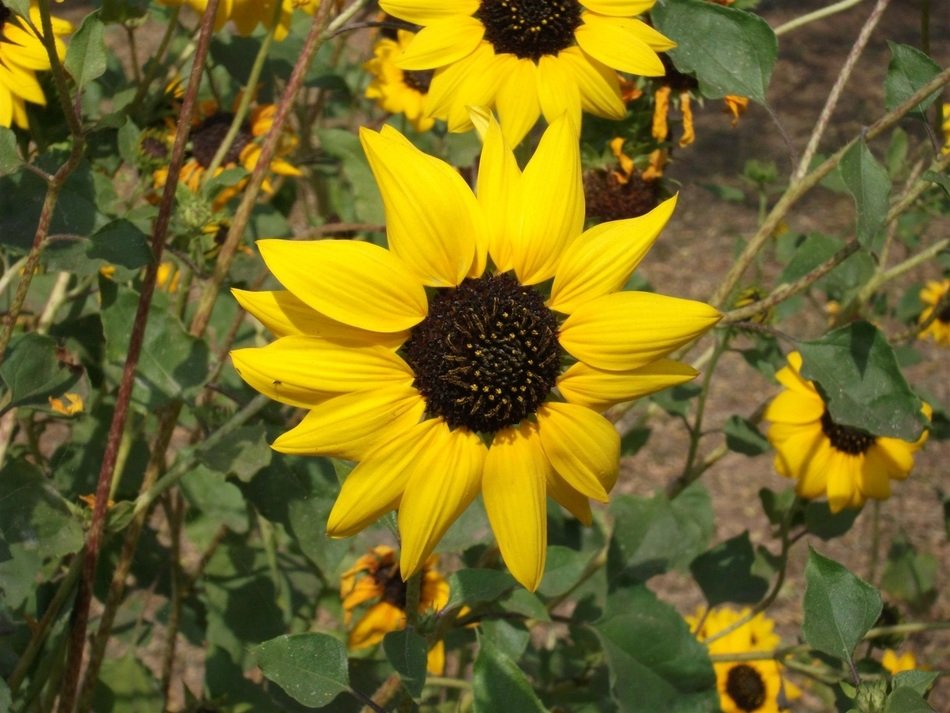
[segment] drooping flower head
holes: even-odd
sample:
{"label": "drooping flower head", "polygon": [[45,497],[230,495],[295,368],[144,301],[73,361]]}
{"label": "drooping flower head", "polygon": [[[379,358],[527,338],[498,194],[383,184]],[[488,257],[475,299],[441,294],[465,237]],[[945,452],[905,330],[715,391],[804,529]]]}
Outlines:
{"label": "drooping flower head", "polygon": [[[9,128],[14,124],[24,129],[28,128],[28,119],[25,106],[27,102],[40,105],[46,105],[46,99],[35,72],[50,70],[49,57],[40,39],[27,22],[4,3],[0,1],[0,126]],[[73,32],[72,24],[52,16],[52,26],[57,53],[61,59],[65,56],[65,46],[60,37]],[[36,0],[30,0],[30,19],[34,27],[41,27],[41,19]]]}
{"label": "drooping flower head", "polygon": [[354,534],[396,508],[401,539],[400,570],[405,578],[417,572],[449,526],[480,492],[503,557],[515,578],[532,590],[541,582],[546,549],[546,495],[550,495],[585,523],[592,519],[588,498],[604,501],[618,474],[619,434],[601,412],[608,407],[693,378],[695,370],[664,357],[710,328],[721,315],[706,304],[649,293],[619,291],[670,217],[676,200],[670,199],[643,217],[600,225],[582,233],[584,209],[576,125],[564,118],[551,125],[522,173],[494,118],[475,114],[485,138],[475,195],[454,168],[419,151],[394,129],[361,130],[361,139],[384,200],[389,250],[363,241],[258,241],[265,262],[286,292],[235,292],[239,302],[279,337],[271,345],[232,352],[233,365],[251,386],[277,400],[311,410],[300,424],[277,439],[273,448],[286,453],[330,455],[360,461],[347,477],[329,517],[328,532],[335,537]]}
{"label": "drooping flower head", "polygon": [[579,123],[582,111],[617,120],[625,115],[617,70],[643,76],[661,76],[665,70],[656,52],[670,49],[676,44],[634,16],[651,9],[655,0],[442,0],[381,0],[380,5],[387,13],[423,27],[398,63],[406,70],[437,69],[429,91],[427,109],[434,117],[446,119],[451,132],[471,129],[467,106],[494,106],[509,145],[516,146],[542,113],[548,121],[564,114]]}
{"label": "drooping flower head", "polygon": [[365,91],[366,97],[375,101],[382,110],[395,114],[403,114],[418,132],[428,131],[434,124],[434,119],[425,113],[425,102],[433,75],[433,70],[402,70],[396,63],[396,59],[412,40],[414,34],[404,30],[398,30],[396,38],[380,37],[373,46],[373,58],[367,61],[362,67],[374,77]]}
{"label": "drooping flower head", "polygon": [[[811,499],[827,496],[831,512],[837,512],[846,507],[861,507],[868,498],[883,500],[891,497],[891,480],[904,480],[913,468],[913,454],[926,442],[927,430],[915,442],[875,435],[862,429],[836,423],[832,418],[823,399],[812,382],[801,376],[802,356],[796,351],[788,355],[788,365],[777,372],[776,377],[785,388],[769,405],[764,418],[772,422],[767,435],[776,452],[774,466],[779,473],[796,481],[796,491],[800,497]],[[924,404],[924,412],[929,419],[931,413],[930,405]]]}
{"label": "drooping flower head", "polygon": [[941,345],[950,347],[950,304],[947,300],[947,296],[950,291],[950,279],[944,279],[940,281],[930,280],[920,292],[920,298],[925,305],[919,317],[919,324],[929,323],[920,334],[921,338],[928,338]]}
{"label": "drooping flower head", "polygon": [[[787,701],[801,695],[796,686],[783,681],[780,665],[773,659],[732,662],[714,662],[722,713],[776,713],[785,709]],[[717,638],[717,634],[737,623],[749,614],[748,608],[739,611],[726,607],[721,607],[701,618],[701,613],[686,618],[698,640],[706,645],[710,654],[741,654],[749,652],[771,652],[780,645],[780,637],[774,631],[774,622],[761,612],[738,628]]]}

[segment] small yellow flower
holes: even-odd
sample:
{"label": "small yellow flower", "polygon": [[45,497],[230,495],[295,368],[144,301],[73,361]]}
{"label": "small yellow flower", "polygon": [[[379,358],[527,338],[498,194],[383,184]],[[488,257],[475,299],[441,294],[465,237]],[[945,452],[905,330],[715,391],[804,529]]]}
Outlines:
{"label": "small yellow flower", "polygon": [[395,40],[384,36],[377,40],[373,49],[373,58],[365,63],[362,67],[374,77],[364,93],[367,98],[375,100],[380,108],[392,114],[404,114],[418,133],[428,131],[434,124],[434,119],[425,113],[425,102],[433,74],[433,70],[404,70],[398,67],[395,61],[399,54],[406,49],[414,37],[413,33],[400,29]]}
{"label": "small yellow flower", "polygon": [[[834,423],[824,401],[812,382],[800,376],[802,357],[797,351],[788,354],[788,364],[775,375],[784,388],[770,403],[765,413],[765,419],[772,422],[767,436],[776,451],[774,467],[781,475],[796,480],[796,491],[802,498],[813,499],[826,495],[832,512],[837,512],[846,507],[861,507],[868,498],[883,500],[891,497],[891,480],[904,480],[913,468],[913,455],[927,439],[927,430],[914,443],[891,437],[876,436],[861,429]],[[923,411],[929,420],[932,413],[930,406],[924,403]]]}
{"label": "small yellow flower", "polygon": [[728,95],[724,97],[725,109],[732,117],[732,126],[736,127],[740,118],[748,108],[749,101],[746,97],[734,95]]}
{"label": "small yellow flower", "polygon": [[54,411],[63,415],[70,416],[80,413],[84,410],[84,403],[82,398],[78,393],[70,392],[66,392],[60,397],[48,397],[50,407]]}
{"label": "small yellow flower", "polygon": [[[919,316],[918,322],[922,324],[929,321],[928,326],[920,333],[920,337],[931,339],[939,345],[950,347],[950,302],[947,297],[950,292],[950,279],[944,279],[940,281],[928,281],[925,287],[920,291],[920,298],[926,306]],[[933,316],[939,305],[941,309]]]}
{"label": "small yellow flower", "polygon": [[911,651],[907,651],[899,655],[893,649],[887,648],[882,655],[881,665],[893,675],[905,671],[914,670],[917,666],[917,662],[914,655]]}
{"label": "small yellow flower", "polygon": [[[387,633],[405,628],[407,587],[401,575],[395,551],[391,547],[380,545],[362,557],[341,576],[340,592],[344,613],[344,626],[350,627],[354,611],[369,602],[375,600],[350,629],[347,645],[353,649],[369,648],[379,643]],[[420,614],[438,611],[446,606],[450,594],[448,584],[437,569],[438,557],[432,554],[423,565],[418,610]],[[430,674],[441,675],[444,670],[444,644],[440,640],[429,650],[427,668]]]}
{"label": "small yellow flower", "polygon": [[[722,713],[777,713],[787,707],[787,701],[801,696],[798,688],[789,682],[783,681],[780,664],[772,658],[758,660],[714,663]],[[761,612],[745,624],[725,635],[706,642],[710,638],[747,616],[751,612],[748,608],[738,611],[728,607],[722,607],[706,615],[700,624],[702,612],[685,617],[698,640],[706,644],[710,654],[740,654],[752,652],[771,652],[780,645],[780,637],[774,631],[774,622]]]}

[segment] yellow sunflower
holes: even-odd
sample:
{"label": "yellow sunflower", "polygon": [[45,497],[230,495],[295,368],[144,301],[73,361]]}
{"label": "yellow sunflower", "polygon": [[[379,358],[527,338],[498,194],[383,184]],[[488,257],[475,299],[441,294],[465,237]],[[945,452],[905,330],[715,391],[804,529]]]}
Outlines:
{"label": "yellow sunflower", "polygon": [[[950,290],[950,279],[944,279],[940,281],[928,281],[925,287],[920,292],[920,298],[926,306],[919,316],[919,323],[923,324],[929,320],[929,324],[920,334],[921,338],[930,338],[938,344],[945,346],[950,346],[950,304],[944,301]],[[935,309],[944,302],[939,312],[932,319]]]}
{"label": "yellow sunflower", "polygon": [[[190,136],[190,149],[181,170],[179,180],[194,193],[199,192],[206,178],[206,172],[226,135],[235,115],[220,109],[215,101],[203,102],[198,112]],[[251,112],[249,119],[243,124],[214,174],[219,175],[228,169],[242,166],[249,172],[253,171],[261,154],[261,139],[271,129],[277,106],[269,104],[255,107]],[[269,169],[274,175],[297,176],[301,175],[298,169],[283,158],[293,152],[297,144],[296,138],[288,131],[282,135],[276,156],[271,162]],[[246,176],[233,185],[224,187],[217,192],[213,201],[213,210],[220,210],[247,185]],[[151,159],[171,145],[175,128],[170,121],[167,131],[171,133],[164,143],[151,139],[149,147]],[[153,186],[160,191],[167,181],[168,167],[166,162],[153,172]],[[273,193],[273,185],[266,177],[261,187],[267,193]]]}
{"label": "yellow sunflower", "polygon": [[[868,498],[883,500],[891,496],[891,480],[904,480],[913,468],[913,454],[924,444],[928,434],[927,430],[914,442],[874,435],[862,429],[834,423],[821,396],[811,382],[800,375],[802,359],[798,351],[788,354],[788,364],[775,375],[785,389],[774,398],[765,412],[765,419],[772,422],[768,432],[768,439],[776,450],[774,466],[781,475],[796,480],[796,492],[803,498],[814,499],[826,494],[832,513],[847,507],[861,507]],[[925,403],[923,410],[928,419],[933,411]]]}
{"label": "yellow sunflower", "polygon": [[[276,0],[220,0],[217,8],[215,20],[215,30],[220,30],[228,20],[233,21],[238,34],[245,36],[251,34],[259,24],[266,28],[270,27],[274,17],[276,8]],[[274,36],[278,40],[283,40],[289,32],[293,9],[300,9],[311,15],[319,5],[319,0],[280,0],[281,6],[280,15]],[[169,6],[188,6],[201,15],[207,7],[207,0],[158,0],[162,4]]]}
{"label": "yellow sunflower", "polygon": [[360,461],[345,481],[329,517],[328,532],[334,537],[351,536],[395,508],[401,537],[400,570],[405,578],[418,571],[446,530],[480,492],[503,557],[516,580],[534,590],[542,578],[546,548],[546,495],[551,495],[586,524],[592,519],[588,498],[605,501],[618,473],[619,434],[601,412],[608,407],[695,377],[694,369],[663,357],[708,330],[721,316],[707,304],[648,293],[619,291],[671,215],[675,201],[670,199],[643,217],[600,225],[582,233],[584,210],[577,127],[565,118],[551,124],[522,174],[493,117],[474,114],[485,139],[475,195],[453,167],[424,154],[394,129],[361,130],[361,140],[384,199],[389,249],[359,241],[333,240],[311,241],[264,240],[257,243],[268,267],[287,292],[236,292],[239,302],[280,338],[266,347],[233,351],[233,364],[249,385],[279,401],[311,410],[298,426],[278,438],[272,447],[285,453],[330,455]]}
{"label": "yellow sunflower", "polygon": [[[344,611],[344,625],[349,629],[354,610],[375,599],[349,631],[348,646],[353,649],[369,648],[379,643],[387,633],[405,628],[407,587],[401,575],[394,549],[381,545],[362,557],[341,577],[340,594]],[[438,558],[434,554],[423,563],[418,612],[422,614],[440,610],[446,606],[450,593],[448,584],[437,569]],[[428,652],[427,671],[434,675],[443,675],[445,658],[444,643],[439,641]]]}
{"label": "yellow sunflower", "polygon": [[451,132],[471,129],[467,106],[487,106],[496,108],[507,142],[516,146],[542,113],[549,122],[564,113],[578,123],[582,110],[605,118],[622,119],[626,114],[617,70],[637,75],[662,76],[665,70],[656,52],[670,49],[676,44],[634,16],[652,8],[654,0],[428,0],[380,0],[380,5],[387,13],[423,27],[397,63],[406,70],[437,69],[429,90],[426,110],[435,117],[446,119]]}
{"label": "yellow sunflower", "polygon": [[[25,20],[0,1],[0,126],[9,128],[14,124],[24,129],[28,128],[28,119],[25,106],[27,102],[42,105],[46,104],[45,96],[36,76],[36,71],[48,71],[50,67],[49,58],[40,38]],[[65,56],[65,46],[60,37],[73,31],[71,23],[52,16],[52,25],[57,53],[61,59]],[[40,13],[35,0],[30,1],[30,20],[35,27],[41,27]]]}
{"label": "yellow sunflower", "polygon": [[913,670],[917,668],[917,663],[915,655],[910,651],[906,651],[899,655],[895,650],[888,648],[882,653],[881,665],[893,675],[901,672]]}
{"label": "yellow sunflower", "polygon": [[[749,661],[733,662],[714,662],[722,713],[776,713],[785,709],[787,700],[796,698],[801,694],[795,685],[783,681],[779,664],[773,658]],[[760,612],[747,623],[726,635],[707,642],[705,641],[748,615],[750,610],[736,611],[728,607],[722,607],[701,619],[701,612],[686,618],[697,639],[706,644],[710,654],[740,654],[759,651],[770,652],[780,646],[780,638],[774,631],[774,622]]]}
{"label": "yellow sunflower", "polygon": [[431,70],[414,71],[401,69],[395,64],[395,59],[410,43],[415,34],[404,30],[399,30],[396,39],[382,37],[376,41],[373,50],[373,58],[365,63],[362,67],[374,77],[365,91],[366,98],[375,100],[381,109],[393,114],[404,114],[416,131],[423,132],[428,131],[434,124],[434,119],[425,114],[425,102],[433,74]]}

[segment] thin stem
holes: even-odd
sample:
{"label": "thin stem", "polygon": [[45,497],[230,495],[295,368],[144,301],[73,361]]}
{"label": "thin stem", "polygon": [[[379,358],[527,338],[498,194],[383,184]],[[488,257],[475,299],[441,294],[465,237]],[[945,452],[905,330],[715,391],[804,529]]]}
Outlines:
{"label": "thin stem", "polygon": [[598,552],[597,556],[590,561],[581,575],[577,580],[567,591],[548,602],[545,608],[550,612],[554,611],[557,607],[571,596],[595,574],[607,564],[607,549],[605,548]]}
{"label": "thin stem", "polygon": [[405,610],[407,621],[407,627],[411,628],[415,628],[418,623],[419,617],[419,607],[421,595],[422,570],[421,569],[408,578],[406,582],[406,599]]}
{"label": "thin stem", "polygon": [[134,82],[138,85],[141,81],[141,75],[139,65],[137,47],[135,36],[135,29],[131,26],[127,24],[123,26],[126,32],[129,52],[132,68]]}
{"label": "thin stem", "polygon": [[890,0],[878,0],[876,4],[861,30],[846,59],[828,96],[814,128],[800,162],[792,177],[793,182],[801,179],[805,174],[817,150],[821,138],[827,127],[845,86],[850,77],[858,59],[862,53]]}
{"label": "thin stem", "polygon": [[145,74],[129,106],[129,113],[134,113],[145,96],[156,77],[162,61],[177,28],[181,5],[173,5],[170,14],[165,26],[165,30],[159,45],[151,62],[147,63]]}
{"label": "thin stem", "polygon": [[161,680],[161,693],[165,711],[169,711],[169,694],[174,667],[183,601],[183,575],[181,561],[181,535],[184,516],[184,500],[179,492],[172,494],[168,500],[167,517],[171,540],[171,559],[170,564],[171,596],[169,617],[165,632],[165,649],[162,657]]}
{"label": "thin stem", "polygon": [[72,276],[70,272],[59,272],[49,295],[45,306],[37,322],[36,331],[41,334],[47,334],[53,322],[57,311],[64,303],[66,299],[68,285]]}
{"label": "thin stem", "polygon": [[840,0],[838,2],[820,9],[816,10],[784,23],[773,30],[776,36],[780,36],[798,28],[849,9],[865,1],[863,0]]}
{"label": "thin stem", "polygon": [[941,630],[950,629],[950,621],[938,621],[934,622],[910,622],[891,626],[875,627],[869,630],[864,636],[865,640],[897,635],[899,636],[926,632],[936,630]]}

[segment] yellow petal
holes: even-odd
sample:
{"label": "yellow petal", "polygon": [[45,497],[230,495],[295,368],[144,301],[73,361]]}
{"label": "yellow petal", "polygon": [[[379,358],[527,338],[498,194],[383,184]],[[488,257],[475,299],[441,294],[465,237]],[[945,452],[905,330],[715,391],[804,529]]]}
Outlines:
{"label": "yellow petal", "polygon": [[499,273],[514,269],[515,243],[520,235],[522,210],[522,186],[521,173],[513,154],[504,139],[501,128],[493,116],[489,115],[484,130],[484,142],[477,175],[477,197],[484,210],[489,238],[488,249]]}
{"label": "yellow petal", "polygon": [[385,249],[367,242],[346,240],[294,241],[269,239],[256,242],[265,262],[280,283],[309,306],[333,319],[365,330],[392,333],[405,330],[419,323],[426,316],[428,307],[424,288],[415,275],[404,262]]}
{"label": "yellow petal", "polygon": [[620,435],[611,423],[604,417],[585,407],[567,403],[549,402],[538,410],[537,417],[541,443],[545,454],[553,467],[570,486],[585,496],[603,502],[607,501],[607,494],[616,482],[619,467],[620,447]]}
{"label": "yellow petal", "polygon": [[672,215],[676,202],[676,196],[665,201],[643,216],[601,224],[585,232],[566,249],[555,277],[548,306],[568,315],[588,300],[620,290],[647,253]]}
{"label": "yellow petal", "polygon": [[880,451],[873,447],[864,454],[864,460],[860,469],[859,486],[862,493],[868,497],[880,500],[884,500],[890,497],[891,493],[890,473],[889,463],[880,455]]}
{"label": "yellow petal", "polygon": [[406,431],[421,420],[425,410],[425,402],[416,389],[409,384],[403,383],[372,390],[343,394],[330,399],[313,408],[297,426],[277,438],[272,447],[279,452],[301,455],[324,455],[359,461],[377,445],[402,432]]}
{"label": "yellow petal", "polygon": [[408,332],[386,333],[372,332],[358,329],[329,318],[312,309],[288,291],[248,291],[232,288],[232,294],[241,306],[258,320],[276,336],[302,335],[317,336],[332,340],[364,341],[367,345],[374,344],[395,348],[401,345],[408,336]]}
{"label": "yellow petal", "polygon": [[543,55],[538,64],[538,92],[542,112],[549,123],[563,116],[573,123],[579,129],[582,104],[580,91],[572,68],[561,60],[560,56]]}
{"label": "yellow petal", "polygon": [[676,361],[660,359],[637,369],[622,371],[610,371],[598,369],[582,362],[575,363],[560,376],[557,383],[559,391],[567,401],[600,412],[618,403],[630,401],[666,388],[690,381],[699,373],[691,367]]}
{"label": "yellow petal", "polygon": [[538,78],[538,69],[534,62],[528,59],[522,59],[510,64],[511,73],[507,74],[496,96],[496,104],[499,120],[509,145],[516,146],[534,125],[541,113],[537,90]]}
{"label": "yellow petal", "polygon": [[425,438],[425,446],[410,467],[410,476],[399,507],[398,520],[401,541],[400,568],[403,578],[408,578],[423,565],[448,528],[472,502],[479,492],[486,450],[484,444],[477,435],[463,428],[451,430],[440,418]]}
{"label": "yellow petal", "polygon": [[457,61],[472,53],[481,41],[485,31],[484,25],[475,18],[458,15],[454,15],[449,17],[434,19],[426,24],[415,36],[410,44],[399,57],[396,62],[397,66],[406,70],[423,70],[441,67]]}
{"label": "yellow petal", "polygon": [[647,41],[656,39],[645,33],[634,31],[633,20],[624,22],[615,18],[606,18],[585,12],[583,24],[575,30],[576,41],[585,52],[611,68],[633,74],[645,76],[664,76],[665,69],[657,54]]}
{"label": "yellow petal", "polygon": [[485,508],[503,558],[514,578],[532,592],[536,589],[543,576],[547,542],[546,519],[546,485],[551,469],[550,463],[544,453],[536,425],[527,421],[517,426],[496,433],[486,459],[482,488]]}
{"label": "yellow petal", "polygon": [[553,122],[544,133],[536,150],[525,169],[522,179],[522,210],[521,235],[515,244],[514,269],[522,285],[536,284],[553,277],[564,250],[581,233],[584,219],[584,203],[577,129],[574,123],[565,117]]}
{"label": "yellow petal", "polygon": [[412,269],[421,283],[431,286],[456,286],[465,278],[474,260],[477,236],[484,231],[481,209],[471,190],[456,170],[442,161],[421,152],[402,137],[394,138],[395,130],[384,135],[362,128],[360,137],[381,193],[386,212],[387,234],[390,250]]}
{"label": "yellow petal", "polygon": [[404,628],[406,621],[406,615],[399,607],[385,601],[381,601],[368,609],[365,614],[357,623],[351,631],[348,637],[348,646],[352,649],[368,648],[382,641],[386,633]]}
{"label": "yellow petal", "polygon": [[817,425],[825,410],[824,404],[816,393],[814,398],[804,397],[795,391],[785,390],[780,393],[774,398],[765,411],[764,418],[769,421],[794,424],[805,424],[812,423]]}
{"label": "yellow petal", "polygon": [[714,325],[721,317],[718,311],[705,303],[642,292],[617,292],[586,302],[568,317],[562,325],[559,341],[566,350],[578,359],[596,368],[619,371],[639,368],[666,355],[696,338]]}
{"label": "yellow petal", "polygon": [[470,16],[476,12],[480,4],[479,0],[454,0],[450,3],[443,0],[380,0],[380,6],[383,11],[389,14],[415,24],[426,25],[434,21],[457,15]]}
{"label": "yellow petal", "polygon": [[651,9],[655,3],[655,0],[581,0],[581,4],[589,10],[605,15],[616,16],[627,16],[638,15]]}
{"label": "yellow petal", "polygon": [[580,92],[581,105],[584,111],[600,116],[617,120],[623,119],[626,114],[626,106],[622,100],[619,79],[617,72],[586,54],[578,47],[572,47],[559,53],[558,59],[573,79]]}
{"label": "yellow petal", "polygon": [[345,537],[360,531],[396,506],[406,487],[415,463],[428,442],[428,435],[437,424],[436,420],[430,419],[416,425],[370,452],[349,474],[343,484],[339,495],[328,517],[327,532],[331,537]]}
{"label": "yellow petal", "polygon": [[442,676],[445,668],[445,646],[443,641],[438,641],[429,651],[427,655],[427,671],[430,675],[437,676]]}
{"label": "yellow petal", "polygon": [[491,107],[514,58],[510,55],[495,55],[489,43],[481,43],[471,55],[451,65],[436,71],[429,88],[426,99],[426,112],[447,121],[449,130],[455,132],[469,130],[471,126],[468,110],[469,106]]}
{"label": "yellow petal", "polygon": [[413,375],[408,365],[390,349],[379,346],[368,346],[356,343],[346,344],[315,337],[293,335],[281,338],[264,347],[240,349],[230,352],[235,369],[250,386],[273,399],[296,406],[310,408],[324,401],[328,396],[382,386],[412,383]]}
{"label": "yellow petal", "polygon": [[549,495],[583,524],[590,527],[592,521],[592,514],[589,500],[574,489],[551,468],[548,474],[547,487]]}
{"label": "yellow petal", "polygon": [[[860,465],[862,458],[833,450],[827,461],[827,494],[829,506],[832,513],[836,513],[847,507],[856,506],[863,503],[863,498],[857,490],[857,485],[860,474]],[[814,464],[818,467],[819,463]]]}

